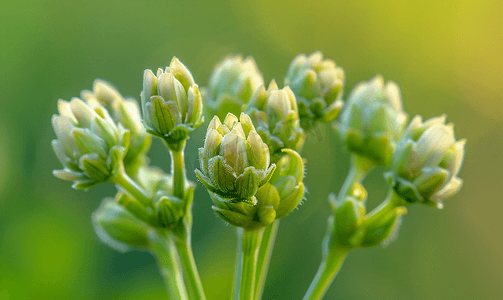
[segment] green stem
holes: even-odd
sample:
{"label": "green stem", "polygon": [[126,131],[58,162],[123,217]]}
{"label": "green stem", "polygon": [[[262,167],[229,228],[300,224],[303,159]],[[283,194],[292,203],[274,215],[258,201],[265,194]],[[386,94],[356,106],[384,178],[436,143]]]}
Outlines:
{"label": "green stem", "polygon": [[265,228],[262,240],[262,242],[260,245],[258,257],[256,279],[255,300],[260,300],[262,297],[269,266],[272,254],[277,233],[280,221],[281,220],[277,219],[275,221]]}
{"label": "green stem", "polygon": [[328,289],[338,273],[347,254],[350,248],[338,247],[334,247],[323,260],[318,270],[316,275],[311,284],[306,294],[303,299],[306,300],[322,299]]}
{"label": "green stem", "polygon": [[[329,228],[325,237],[324,255],[318,271],[309,288],[303,300],[314,299],[321,299],[326,292],[338,273],[341,266],[348,252],[352,248],[339,245],[338,246],[332,238],[333,232],[334,231]],[[344,197],[348,194],[352,187],[355,183],[362,182],[365,177],[371,170],[374,166],[373,162],[364,157],[353,154],[351,154],[350,161],[350,169],[338,196],[338,201],[343,201]]]}
{"label": "green stem", "polygon": [[190,237],[184,241],[180,240],[176,240],[176,245],[180,258],[183,267],[188,291],[190,295],[190,299],[199,300],[204,300],[206,299],[200,277],[198,273],[196,265],[191,246]]}
{"label": "green stem", "polygon": [[167,146],[170,151],[172,162],[171,166],[172,170],[173,184],[173,195],[183,200],[185,191],[185,175],[184,152],[186,141],[184,140],[179,142],[175,144],[171,144],[166,140],[164,140]]}
{"label": "green stem", "polygon": [[157,258],[159,269],[164,281],[169,298],[173,300],[185,300],[189,299],[187,293],[178,259],[174,241],[173,238],[165,234],[160,236],[152,245],[152,249]]}
{"label": "green stem", "polygon": [[244,229],[240,227],[236,227],[237,239],[237,247],[235,265],[234,277],[232,293],[231,298],[233,300],[239,300],[240,288],[241,280],[242,268],[243,250],[242,252],[243,233]]}
{"label": "green stem", "polygon": [[409,204],[406,203],[392,189],[390,189],[386,198],[381,204],[374,209],[366,216],[365,225],[369,226],[378,221],[382,218],[387,215],[395,209],[400,206],[405,206]]}
{"label": "green stem", "polygon": [[255,283],[257,264],[257,260],[259,251],[259,247],[264,233],[264,229],[254,230],[248,230],[244,229],[242,239],[242,259],[241,280],[239,298],[241,300],[254,300],[255,288]]}
{"label": "green stem", "polygon": [[338,196],[338,200],[342,200],[342,198],[346,196],[354,183],[361,182],[374,166],[372,162],[365,158],[351,153],[350,162],[350,169]]}
{"label": "green stem", "polygon": [[147,207],[153,207],[152,201],[149,195],[133,180],[126,173],[122,167],[117,174],[111,181],[111,182],[116,184],[123,188],[130,196],[134,198]]}

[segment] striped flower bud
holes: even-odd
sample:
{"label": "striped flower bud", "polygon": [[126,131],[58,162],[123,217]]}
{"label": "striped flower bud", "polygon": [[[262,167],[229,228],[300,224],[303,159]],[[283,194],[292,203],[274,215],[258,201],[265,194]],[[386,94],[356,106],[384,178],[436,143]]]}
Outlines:
{"label": "striped flower bud", "polygon": [[300,152],[306,137],[303,130],[300,126],[296,97],[288,86],[280,90],[273,79],[266,91],[264,84],[258,88],[248,104],[245,111],[251,118],[256,126],[257,131],[264,142],[268,145],[271,155],[272,162],[277,162],[284,154],[280,151],[285,148]]}
{"label": "striped flower bud", "polygon": [[141,97],[143,116],[148,132],[165,139],[168,145],[177,143],[185,140],[190,132],[191,132],[201,125],[203,121],[202,112],[203,106],[199,89],[188,69],[174,56],[169,66],[164,70],[158,69],[156,76],[151,70],[145,70]]}
{"label": "striped flower bud", "polygon": [[319,50],[308,56],[301,54],[294,58],[290,65],[284,81],[286,86],[290,86],[292,90],[297,98],[299,114],[301,122],[301,126],[306,130],[310,130],[314,125],[316,121],[331,122],[336,119],[343,107],[342,97],[342,93],[345,80],[345,75],[343,69],[337,66],[333,60],[327,59],[323,59],[323,55]]}
{"label": "striped flower bud", "polygon": [[87,189],[107,180],[116,174],[129,147],[130,133],[121,124],[117,126],[105,108],[98,104],[91,106],[76,97],[69,102],[60,99],[58,105],[59,115],[53,115],[52,124],[58,139],[52,141],[53,148],[64,169],[52,171],[54,175],[62,179],[75,182],[73,187],[77,189]]}
{"label": "striped flower bud", "polygon": [[216,65],[211,75],[208,88],[201,90],[206,108],[207,115],[212,117],[216,115],[223,120],[226,116],[228,112],[235,115],[239,115],[244,107],[249,101],[251,97],[258,87],[264,84],[263,78],[253,58],[249,56],[244,59],[240,54],[233,56],[229,56]]}
{"label": "striped flower bud", "polygon": [[465,138],[456,142],[454,134],[453,123],[445,125],[446,115],[430,119],[423,123],[420,116],[414,117],[401,138],[393,155],[391,166],[392,171],[385,174],[397,194],[407,201],[413,203],[421,203],[433,206],[442,207],[442,200],[452,196],[460,190],[463,182],[458,176],[464,157]]}
{"label": "striped flower bud", "polygon": [[129,150],[124,160],[124,164],[128,173],[134,174],[145,160],[144,155],[149,150],[151,143],[151,136],[147,134],[146,130],[141,119],[140,109],[136,100],[131,98],[125,98],[110,84],[102,80],[98,79],[94,81],[92,91],[88,90],[81,91],[81,98],[87,102],[92,107],[101,105],[105,107],[116,124],[120,124],[130,132],[130,145]]}
{"label": "striped flower bud", "polygon": [[204,147],[199,149],[199,157],[201,170],[196,170],[196,175],[209,191],[231,201],[256,203],[255,195],[259,187],[268,182],[275,168],[275,164],[270,164],[270,156],[268,148],[257,133],[248,115],[242,113],[239,120],[232,114],[228,114],[223,123],[215,115],[208,127]]}
{"label": "striped flower bud", "polygon": [[350,95],[340,119],[340,123],[337,128],[345,142],[347,148],[350,152],[367,158],[377,165],[386,166],[390,164],[396,141],[398,140],[406,124],[407,119],[407,115],[403,110],[399,87],[394,82],[389,81],[385,84],[382,77],[378,75],[368,82],[362,82],[355,87]]}

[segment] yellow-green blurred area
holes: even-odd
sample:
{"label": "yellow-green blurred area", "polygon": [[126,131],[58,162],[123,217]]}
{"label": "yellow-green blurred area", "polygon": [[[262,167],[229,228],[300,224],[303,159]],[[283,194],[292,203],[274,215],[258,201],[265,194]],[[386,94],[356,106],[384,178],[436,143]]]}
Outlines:
{"label": "yellow-green blurred area", "polygon": [[[443,210],[417,206],[411,207],[403,222],[398,239],[386,248],[360,249],[351,252],[325,299],[503,299],[503,217],[503,4],[502,0],[486,1],[406,1],[269,1],[205,1],[17,0],[3,2],[0,11],[0,299],[166,299],[166,294],[153,257],[147,252],[119,253],[98,242],[89,218],[102,199],[113,194],[113,186],[105,184],[86,192],[71,190],[71,184],[52,177],[51,170],[61,168],[49,144],[55,137],[50,122],[58,98],[68,100],[84,89],[90,89],[96,77],[112,82],[125,96],[140,97],[143,69],[165,67],[174,55],[189,67],[200,87],[206,85],[213,66],[228,53],[253,55],[267,82],[274,78],[281,83],[291,60],[298,54],[320,50],[346,70],[345,96],[358,81],[369,79],[379,73],[401,86],[405,109],[412,116],[420,113],[425,119],[447,112],[449,121],[456,123],[456,138],[467,138],[466,157],[460,176],[466,182],[460,193],[447,201]],[[307,160],[307,199],[299,209],[282,220],[263,299],[301,299],[318,268],[329,209],[327,194],[338,191],[347,172],[348,157],[333,131],[327,126],[318,126],[308,138],[303,154]],[[235,229],[226,225],[211,211],[211,201],[203,187],[198,184],[194,207],[193,247],[208,299],[229,299],[236,245]],[[364,182],[370,193],[368,205],[372,209],[384,198],[387,188],[380,169],[376,169]],[[204,124],[187,143],[188,179],[195,180],[197,148],[203,145]],[[153,162],[169,172],[170,158],[158,140],[150,151]]]}

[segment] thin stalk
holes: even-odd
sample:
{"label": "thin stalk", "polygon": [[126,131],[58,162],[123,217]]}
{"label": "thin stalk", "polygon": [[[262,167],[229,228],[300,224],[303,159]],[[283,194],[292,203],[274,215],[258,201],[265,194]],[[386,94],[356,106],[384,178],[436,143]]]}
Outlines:
{"label": "thin stalk", "polygon": [[386,198],[383,202],[369,213],[366,217],[365,224],[369,226],[376,222],[389,213],[395,209],[400,206],[405,206],[409,204],[404,201],[391,189],[390,189]]}
{"label": "thin stalk", "polygon": [[[351,248],[329,243],[335,243],[332,239],[333,232],[329,228],[325,237],[326,244],[328,243],[321,263],[316,275],[311,284],[303,300],[308,300],[321,299],[328,289],[338,273],[347,254]],[[374,163],[366,158],[351,153],[350,162],[350,169],[342,187],[338,195],[338,200],[342,201],[355,183],[362,182],[365,177],[371,170],[374,166]]]}
{"label": "thin stalk", "polygon": [[350,190],[354,183],[361,182],[370,171],[373,167],[373,164],[365,158],[352,154],[351,153],[350,164],[350,169],[342,187],[339,193],[338,198],[340,200],[347,195],[348,191]]}
{"label": "thin stalk", "polygon": [[275,221],[265,228],[262,240],[262,242],[260,245],[257,264],[256,281],[255,296],[255,300],[261,300],[265,284],[269,266],[272,254],[277,233],[279,226],[280,220],[276,219]]}
{"label": "thin stalk", "polygon": [[156,256],[159,269],[164,281],[169,298],[173,300],[188,300],[188,297],[177,255],[175,244],[172,237],[164,235],[152,244],[152,249]]}
{"label": "thin stalk", "polygon": [[311,284],[306,294],[303,299],[308,300],[322,299],[328,289],[338,273],[347,254],[350,248],[338,247],[334,247],[323,260],[318,270],[316,275]]}
{"label": "thin stalk", "polygon": [[[177,248],[184,271],[184,275],[190,297],[190,299],[199,300],[204,300],[206,299],[203,287],[196,265],[191,245],[191,227],[192,221],[188,222],[184,222],[182,230],[175,243]],[[184,149],[187,141],[182,141],[173,146],[166,142],[166,143],[170,151],[172,162],[171,166],[172,170],[173,186],[173,195],[182,200],[186,200],[185,193],[185,176]],[[185,218],[192,219],[190,207],[186,210],[186,214]],[[185,204],[191,206],[191,205],[187,203]]]}
{"label": "thin stalk", "polygon": [[170,151],[172,162],[171,166],[172,170],[173,184],[173,195],[181,199],[185,198],[184,197],[185,189],[185,173],[184,152],[186,141],[182,141],[174,145],[170,144],[165,140],[166,145]]}
{"label": "thin stalk", "polygon": [[255,290],[255,283],[257,264],[257,260],[259,251],[259,247],[264,233],[264,229],[256,230],[246,230],[246,228],[243,232],[242,243],[242,259],[241,280],[239,298],[241,300],[254,300]]}
{"label": "thin stalk", "polygon": [[235,265],[234,277],[232,293],[231,298],[233,300],[239,300],[240,288],[241,281],[242,265],[243,253],[242,249],[243,233],[244,229],[240,227],[237,227],[236,234],[237,232],[237,247]]}
{"label": "thin stalk", "polygon": [[129,195],[137,200],[142,204],[147,207],[152,207],[153,205],[152,201],[149,195],[132,179],[126,173],[122,167],[117,174],[111,181],[111,182],[116,184],[123,188]]}
{"label": "thin stalk", "polygon": [[184,271],[186,281],[187,289],[190,295],[190,299],[199,300],[204,300],[206,299],[202,283],[199,275],[197,269],[191,246],[190,238],[184,241],[178,240],[176,241],[176,245],[180,258]]}

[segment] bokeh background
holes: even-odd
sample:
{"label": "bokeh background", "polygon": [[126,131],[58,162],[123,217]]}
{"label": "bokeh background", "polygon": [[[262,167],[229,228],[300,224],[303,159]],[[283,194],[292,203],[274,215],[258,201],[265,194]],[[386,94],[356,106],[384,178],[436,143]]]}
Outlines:
{"label": "bokeh background", "polygon": [[[503,299],[502,211],[503,161],[503,2],[499,0],[343,1],[285,1],[255,0],[206,1],[188,0],[117,1],[18,0],[3,2],[0,15],[0,299],[164,299],[165,291],[153,257],[147,252],[117,253],[98,241],[89,218],[104,196],[113,195],[113,186],[103,185],[86,192],[72,190],[69,183],[52,177],[51,171],[60,167],[49,143],[55,136],[49,122],[58,98],[69,99],[84,89],[91,89],[94,78],[102,78],[116,85],[123,95],[139,98],[143,69],[167,66],[172,56],[177,56],[189,67],[200,86],[206,85],[213,66],[228,53],[253,55],[266,80],[275,78],[281,83],[291,60],[298,54],[321,50],[345,69],[347,77],[345,95],[360,81],[369,79],[379,73],[400,85],[406,110],[410,115],[421,114],[425,119],[447,112],[448,120],[456,123],[456,136],[468,138],[465,163],[460,175],[466,181],[462,191],[447,202],[443,210],[414,206],[406,216],[398,239],[386,248],[358,249],[350,253],[339,275],[325,299]],[[263,299],[301,299],[318,267],[328,211],[327,195],[339,189],[346,174],[348,155],[328,125],[319,127],[309,137],[303,153],[308,161],[306,183],[310,191],[303,206],[282,221]],[[199,184],[194,207],[193,247],[204,284],[209,299],[229,299],[235,254],[235,230],[218,219],[210,208],[211,202],[204,188]],[[365,181],[370,193],[369,207],[373,208],[384,198],[387,188],[380,169],[376,169]],[[202,144],[204,129],[199,129],[188,143],[188,176],[193,181],[197,150]],[[152,162],[169,171],[169,157],[157,140],[151,151]]]}

